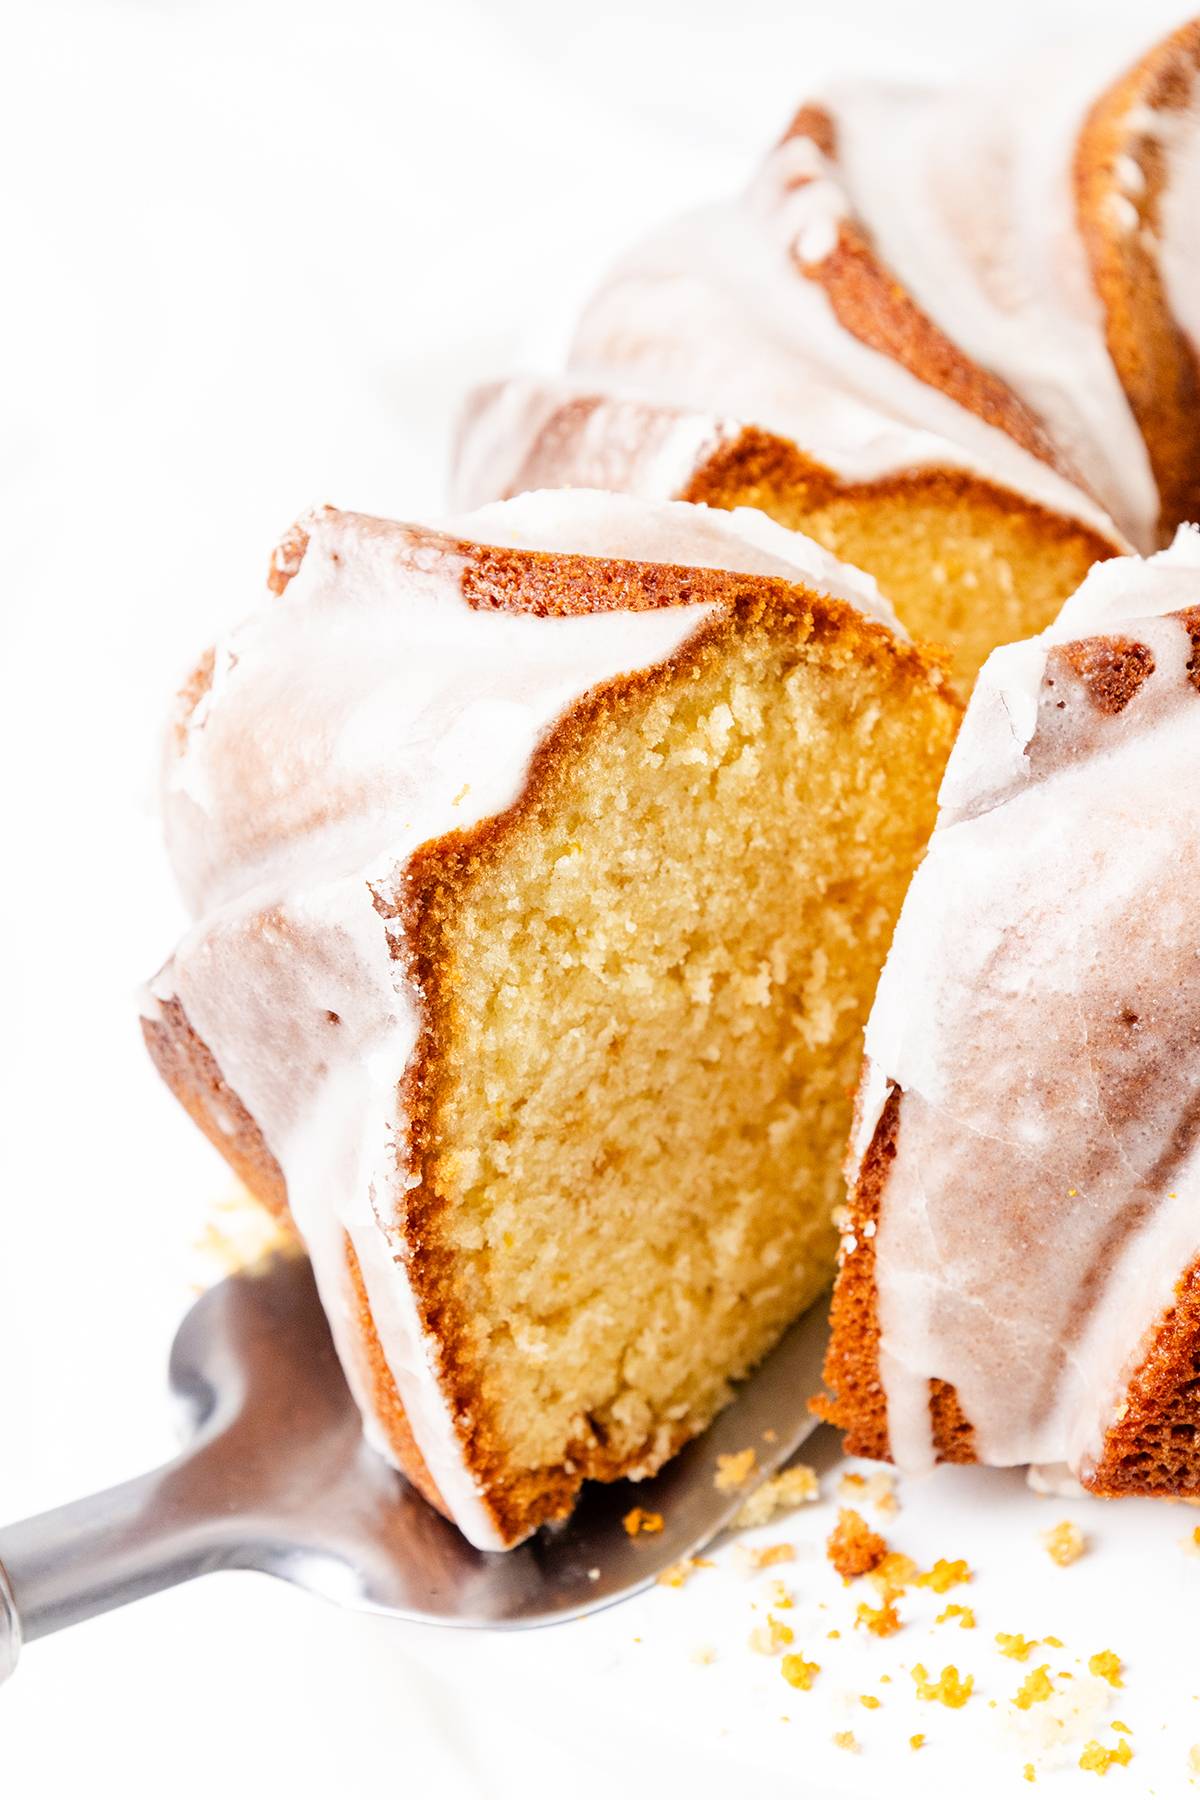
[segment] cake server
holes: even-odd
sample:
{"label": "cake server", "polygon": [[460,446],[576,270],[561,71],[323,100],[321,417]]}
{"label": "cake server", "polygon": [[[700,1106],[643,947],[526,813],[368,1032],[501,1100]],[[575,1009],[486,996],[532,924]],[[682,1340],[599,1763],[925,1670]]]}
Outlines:
{"label": "cake server", "polygon": [[[540,1625],[579,1616],[634,1594],[674,1561],[693,1554],[730,1523],[757,1482],[780,1468],[817,1426],[806,1400],[819,1387],[826,1330],[824,1305],[815,1307],[797,1323],[711,1426],[647,1482],[589,1486],[569,1521],[506,1553],[478,1552],[369,1447],[338,1362],[306,1257],[278,1254],[205,1292],[182,1321],[169,1360],[170,1387],[183,1412],[187,1447],[172,1462],[122,1485],[0,1530],[0,1681],[12,1671],[22,1644],[211,1570],[252,1569],[276,1575],[343,1605],[445,1626],[508,1627]],[[751,1447],[758,1453],[754,1477],[733,1493],[715,1487],[716,1456]],[[630,1538],[622,1521],[634,1505],[663,1516],[662,1530]]]}

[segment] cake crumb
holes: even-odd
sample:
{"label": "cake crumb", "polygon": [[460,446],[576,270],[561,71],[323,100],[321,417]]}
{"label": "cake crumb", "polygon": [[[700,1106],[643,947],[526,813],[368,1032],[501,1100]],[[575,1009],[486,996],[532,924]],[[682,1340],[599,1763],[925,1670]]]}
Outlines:
{"label": "cake crumb", "polygon": [[660,1572],[656,1579],[659,1585],[678,1589],[683,1587],[689,1579],[701,1569],[714,1567],[712,1560],[704,1557],[682,1559]]}
{"label": "cake crumb", "polygon": [[632,1539],[641,1534],[655,1534],[663,1529],[664,1520],[661,1514],[645,1510],[640,1507],[634,1507],[624,1516],[622,1521],[625,1531]]}
{"label": "cake crumb", "polygon": [[1120,1740],[1115,1748],[1109,1749],[1093,1739],[1086,1744],[1080,1757],[1078,1766],[1082,1769],[1104,1775],[1111,1766],[1116,1765],[1126,1766],[1131,1760],[1132,1756],[1131,1745],[1124,1739]]}
{"label": "cake crumb", "polygon": [[1200,1556],[1200,1526],[1196,1526],[1181,1542],[1186,1554],[1193,1556]]}
{"label": "cake crumb", "polygon": [[1055,1692],[1048,1670],[1048,1665],[1042,1664],[1031,1671],[1013,1697],[1012,1702],[1018,1709],[1027,1711],[1035,1704],[1048,1700]]}
{"label": "cake crumb", "polygon": [[1036,1780],[1036,1775],[1034,1765],[1028,1762],[1024,1765],[1023,1772],[1024,1781],[1032,1783]]}
{"label": "cake crumb", "polygon": [[902,1622],[891,1599],[884,1599],[876,1609],[867,1602],[861,1602],[857,1605],[855,1624],[856,1628],[861,1626],[873,1634],[882,1638],[894,1635],[901,1629]]}
{"label": "cake crumb", "polygon": [[1042,1641],[1046,1646],[1054,1648],[1064,1648],[1063,1642],[1055,1636],[1046,1636]]}
{"label": "cake crumb", "polygon": [[868,1476],[850,1470],[842,1476],[837,1489],[839,1499],[848,1503],[866,1503],[875,1507],[877,1511],[890,1516],[899,1510],[899,1503],[895,1493],[894,1477],[887,1471],[877,1471]]}
{"label": "cake crumb", "polygon": [[784,1679],[795,1688],[805,1691],[810,1690],[820,1670],[820,1664],[805,1659],[800,1653],[789,1653],[782,1658],[781,1671]]}
{"label": "cake crumb", "polygon": [[924,1733],[916,1733],[911,1736],[909,1740],[910,1749],[917,1750],[923,1747],[926,1741],[926,1737]]}
{"label": "cake crumb", "polygon": [[1132,1728],[1120,1720],[1113,1720],[1110,1724],[1110,1730],[1116,1733],[1131,1734]]}
{"label": "cake crumb", "polygon": [[832,1740],[835,1746],[852,1753],[859,1753],[861,1748],[860,1744],[852,1731],[847,1730],[835,1733]]}
{"label": "cake crumb", "polygon": [[974,1678],[970,1675],[961,1678],[955,1665],[946,1665],[936,1681],[931,1680],[924,1665],[918,1662],[911,1670],[918,1698],[924,1701],[936,1701],[952,1709],[959,1709],[965,1705],[973,1692]]}
{"label": "cake crumb", "polygon": [[1188,1761],[1189,1769],[1193,1774],[1200,1775],[1200,1743],[1191,1746],[1188,1755]]}
{"label": "cake crumb", "polygon": [[794,1562],[796,1558],[795,1546],[787,1541],[760,1547],[753,1547],[740,1544],[736,1546],[736,1561],[746,1574],[752,1574],[774,1566]]}
{"label": "cake crumb", "polygon": [[[797,1464],[766,1479],[745,1502],[734,1520],[735,1527],[749,1529],[765,1524],[779,1512],[790,1511],[800,1505],[818,1500],[820,1496],[818,1479],[814,1470],[807,1465]],[[741,1485],[752,1471],[752,1465],[745,1478],[733,1485]]]}
{"label": "cake crumb", "polygon": [[827,1632],[827,1638],[833,1640],[840,1639],[842,1634],[839,1629],[833,1628]]}
{"label": "cake crumb", "polygon": [[880,1699],[876,1696],[868,1694],[863,1694],[859,1696],[861,1705],[868,1710],[873,1710],[878,1709],[881,1705]]}
{"label": "cake crumb", "polygon": [[758,1654],[770,1656],[778,1654],[794,1641],[794,1633],[791,1627],[769,1613],[766,1623],[756,1626],[749,1636],[749,1647]]}
{"label": "cake crumb", "polygon": [[837,1524],[827,1540],[826,1554],[835,1571],[846,1581],[865,1574],[879,1565],[888,1553],[886,1541],[870,1527],[858,1512],[852,1509],[843,1508],[839,1510]]}
{"label": "cake crumb", "polygon": [[770,1583],[768,1590],[768,1604],[778,1610],[791,1610],[794,1606],[794,1596],[781,1579],[777,1578]]}
{"label": "cake crumb", "polygon": [[868,1572],[867,1579],[879,1592],[884,1600],[894,1599],[914,1583],[919,1573],[918,1566],[912,1558],[899,1551],[889,1551],[876,1567]]}
{"label": "cake crumb", "polygon": [[976,1627],[976,1618],[973,1608],[954,1603],[950,1603],[935,1620],[938,1624],[950,1622],[957,1619],[961,1629],[972,1629]]}
{"label": "cake crumb", "polygon": [[1124,1687],[1123,1681],[1121,1677],[1122,1661],[1112,1650],[1104,1650],[1089,1657],[1088,1668],[1090,1674],[1105,1679],[1114,1688]]}
{"label": "cake crumb", "polygon": [[995,1641],[1000,1648],[1001,1654],[1019,1662],[1025,1662],[1040,1640],[1027,1640],[1023,1635],[1000,1632],[995,1635]]}
{"label": "cake crumb", "polygon": [[714,1487],[720,1492],[733,1492],[746,1484],[753,1474],[757,1463],[757,1453],[753,1446],[736,1453],[717,1454],[717,1467],[713,1482]]}
{"label": "cake crumb", "polygon": [[962,1559],[951,1561],[939,1557],[930,1570],[916,1576],[916,1585],[932,1588],[937,1594],[944,1594],[955,1586],[969,1582],[972,1578],[972,1573],[966,1561]]}
{"label": "cake crumb", "polygon": [[1042,1541],[1052,1560],[1061,1567],[1066,1567],[1080,1558],[1086,1550],[1086,1540],[1079,1526],[1072,1521],[1063,1520],[1042,1535]]}

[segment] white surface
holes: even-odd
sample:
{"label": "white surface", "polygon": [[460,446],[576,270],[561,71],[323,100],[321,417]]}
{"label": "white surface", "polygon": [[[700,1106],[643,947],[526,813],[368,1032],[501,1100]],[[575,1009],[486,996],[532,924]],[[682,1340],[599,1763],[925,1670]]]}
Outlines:
{"label": "white surface", "polygon": [[[228,1177],[158,1085],[138,1043],[133,990],[167,951],[181,922],[152,811],[157,729],[171,689],[200,645],[242,612],[279,530],[314,499],[413,516],[439,505],[445,440],[458,388],[476,377],[543,359],[596,270],[660,215],[735,185],[801,89],[839,65],[920,73],[1125,8],[1083,0],[981,10],[957,4],[723,7],[711,0],[571,9],[536,0],[494,5],[131,4],[48,0],[7,19],[0,85],[5,280],[0,288],[3,756],[8,859],[3,890],[6,1112],[0,1206],[0,1518],[15,1517],[121,1477],[170,1451],[162,1365],[193,1269],[192,1239]],[[1020,1753],[988,1742],[986,1698],[912,1722],[889,1704],[854,1723],[869,1752],[856,1759],[832,1750],[834,1677],[804,1696],[743,1648],[747,1590],[732,1572],[542,1637],[462,1640],[345,1617],[251,1576],[214,1578],[33,1647],[0,1701],[0,1780],[11,1793],[175,1796],[432,1791],[442,1794],[717,1792],[750,1766],[778,1771],[777,1791],[804,1795],[1019,1791]],[[1186,1749],[1200,1734],[1185,1658],[1171,1668],[1172,1623],[1196,1612],[1200,1570],[1176,1545],[1196,1515],[1182,1509],[1037,1502],[1009,1478],[945,1472],[909,1497],[892,1535],[916,1555],[965,1553],[978,1568],[979,1633],[915,1629],[861,1655],[839,1684],[866,1691],[867,1674],[922,1657],[974,1670],[991,1695],[1015,1692],[1021,1669],[988,1653],[992,1630],[1057,1631],[1074,1655],[1112,1644],[1131,1664],[1117,1714],[1134,1726],[1137,1761],[1105,1778],[1116,1793],[1186,1793]],[[1048,1565],[1032,1534],[1066,1510],[1094,1529],[1097,1554],[1064,1573]],[[795,1569],[805,1606],[844,1604],[816,1557]],[[1068,1774],[1051,1792],[1091,1792],[1092,1776]],[[686,1660],[698,1640],[719,1647],[711,1668]],[[889,1752],[922,1728],[928,1750]],[[803,1521],[815,1545],[829,1512]]]}

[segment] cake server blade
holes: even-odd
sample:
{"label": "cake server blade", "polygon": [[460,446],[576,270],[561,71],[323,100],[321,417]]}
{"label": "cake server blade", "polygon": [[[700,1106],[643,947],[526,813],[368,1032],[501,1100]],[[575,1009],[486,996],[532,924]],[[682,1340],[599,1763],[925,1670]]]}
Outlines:
{"label": "cake server blade", "polygon": [[[368,1446],[337,1359],[305,1256],[278,1254],[206,1291],[185,1317],[171,1350],[170,1385],[184,1415],[186,1447],[174,1461],[118,1487],[0,1530],[0,1680],[13,1669],[21,1644],[205,1572],[240,1568],[268,1572],[346,1606],[445,1626],[512,1627],[542,1625],[583,1615],[640,1591],[673,1562],[694,1554],[731,1522],[757,1483],[779,1469],[817,1426],[805,1403],[820,1385],[827,1308],[819,1303],[795,1325],[709,1428],[648,1481],[589,1485],[569,1521],[504,1554],[477,1551]],[[751,1448],[757,1453],[753,1476],[732,1493],[714,1485],[718,1457]],[[630,1537],[622,1520],[635,1505],[663,1517],[662,1530]]]}

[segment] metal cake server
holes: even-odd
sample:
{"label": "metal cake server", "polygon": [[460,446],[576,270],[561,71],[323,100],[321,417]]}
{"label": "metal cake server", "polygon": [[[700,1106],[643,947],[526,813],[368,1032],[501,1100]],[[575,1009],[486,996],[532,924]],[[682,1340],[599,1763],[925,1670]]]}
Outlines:
{"label": "metal cake server", "polygon": [[[589,1486],[570,1520],[508,1553],[477,1552],[368,1446],[335,1354],[306,1258],[276,1253],[256,1269],[231,1277],[203,1295],[183,1320],[170,1354],[170,1386],[184,1413],[188,1445],[174,1461],[130,1482],[0,1530],[0,1682],[15,1666],[21,1644],[203,1573],[237,1568],[269,1572],[346,1606],[442,1625],[515,1628],[566,1620],[613,1603],[645,1587],[668,1565],[697,1551],[730,1522],[758,1481],[780,1468],[816,1427],[805,1401],[819,1386],[826,1332],[825,1307],[816,1306],[797,1323],[709,1429],[648,1482]],[[752,1446],[758,1451],[755,1478],[731,1494],[714,1487],[716,1456]],[[663,1516],[662,1531],[630,1538],[621,1521],[634,1504]]]}

